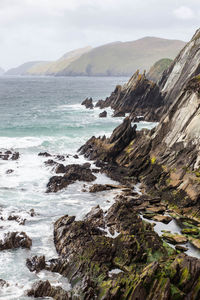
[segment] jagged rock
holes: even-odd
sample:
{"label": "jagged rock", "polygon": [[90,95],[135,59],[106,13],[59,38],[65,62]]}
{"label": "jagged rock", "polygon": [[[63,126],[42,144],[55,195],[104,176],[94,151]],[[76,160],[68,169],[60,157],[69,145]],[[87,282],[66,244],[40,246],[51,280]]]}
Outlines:
{"label": "jagged rock", "polygon": [[155,215],[151,218],[155,221],[160,222],[167,224],[171,222],[172,218],[169,216],[157,215]]}
{"label": "jagged rock", "polygon": [[46,166],[52,166],[57,165],[57,162],[51,159],[48,160],[44,162]]}
{"label": "jagged rock", "polygon": [[45,256],[39,256],[41,257],[35,256],[30,259],[27,259],[26,261],[26,265],[31,272],[35,271],[38,272],[44,269],[45,269],[46,264],[45,261]]}
{"label": "jagged rock", "polygon": [[5,160],[18,160],[20,156],[19,153],[20,152],[14,152],[10,150],[3,150],[5,151],[0,151],[0,159]]}
{"label": "jagged rock", "polygon": [[27,291],[27,295],[35,298],[46,297],[50,297],[56,300],[62,299],[63,300],[69,300],[69,297],[67,291],[64,290],[60,287],[56,287],[52,286],[48,280],[46,281],[44,281],[40,280],[40,281],[35,283],[31,289]]}
{"label": "jagged rock", "polygon": [[57,164],[55,168],[55,173],[57,174],[61,173],[65,173],[65,166],[62,164]]}
{"label": "jagged rock", "polygon": [[108,112],[104,111],[100,113],[99,116],[100,118],[104,118],[107,117],[107,113]]}
{"label": "jagged rock", "polygon": [[125,112],[121,111],[115,111],[112,116],[115,117],[125,117]]}
{"label": "jagged rock", "polygon": [[181,245],[177,245],[176,244],[175,249],[179,251],[184,252],[188,251],[188,248],[185,247]]}
{"label": "jagged rock", "polygon": [[89,192],[92,193],[100,192],[102,191],[114,189],[118,189],[122,188],[122,186],[110,184],[96,184],[92,185],[89,189]]}
{"label": "jagged rock", "polygon": [[6,172],[6,174],[10,174],[14,172],[14,170],[12,169],[8,169]]}
{"label": "jagged rock", "polygon": [[62,176],[55,176],[51,177],[47,185],[47,192],[56,192],[64,188],[78,180],[81,181],[85,181],[90,182],[95,180],[96,178],[92,173],[90,169],[90,163],[86,163],[82,165],[76,164],[67,165],[65,168],[65,174]]}
{"label": "jagged rock", "polygon": [[86,98],[81,104],[81,105],[85,105],[86,108],[93,109],[94,107],[92,98]]}
{"label": "jagged rock", "polygon": [[164,239],[169,242],[173,244],[178,244],[187,243],[188,240],[187,237],[184,236],[179,234],[164,233],[162,236],[163,238]]}
{"label": "jagged rock", "polygon": [[41,152],[37,155],[39,156],[43,156],[48,157],[53,156],[47,152]]}
{"label": "jagged rock", "polygon": [[182,235],[183,234],[190,235],[199,235],[200,234],[200,230],[196,228],[185,228],[181,230]]}
{"label": "jagged rock", "polygon": [[157,206],[153,207],[147,207],[146,210],[148,212],[159,214],[161,214],[165,212],[166,208],[164,206],[160,206],[156,207]]}
{"label": "jagged rock", "polygon": [[0,280],[0,288],[7,287],[9,286],[9,282],[8,284],[5,280],[1,279]]}
{"label": "jagged rock", "polygon": [[1,241],[0,239],[0,250],[10,249],[17,248],[26,248],[30,249],[30,248],[32,245],[32,240],[25,234],[27,233],[21,232],[22,233],[16,232],[9,232],[5,234],[4,233],[4,237]]}
{"label": "jagged rock", "polygon": [[76,153],[73,157],[76,159],[80,158],[79,157]]}
{"label": "jagged rock", "polygon": [[13,221],[13,220],[17,222],[21,225],[25,225],[26,219],[21,217],[17,215],[10,215],[7,220],[12,221]]}

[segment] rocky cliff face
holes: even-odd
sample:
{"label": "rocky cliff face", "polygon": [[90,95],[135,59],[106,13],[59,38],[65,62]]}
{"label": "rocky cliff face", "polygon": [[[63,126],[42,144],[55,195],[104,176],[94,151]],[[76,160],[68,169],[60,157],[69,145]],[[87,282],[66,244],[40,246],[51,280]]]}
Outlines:
{"label": "rocky cliff face", "polygon": [[130,113],[132,119],[138,116],[143,116],[145,120],[152,121],[157,121],[159,117],[159,111],[163,104],[163,100],[158,85],[151,81],[147,79],[145,73],[141,74],[137,71],[130,79],[126,85],[120,86],[121,85],[116,86],[115,91],[104,101],[102,100],[98,101],[96,106],[103,108],[110,106],[115,111],[114,116],[120,116],[126,113]]}
{"label": "rocky cliff face", "polygon": [[[192,39],[180,53],[170,67],[164,74],[158,86],[149,83],[146,79],[144,75],[138,79],[139,74],[135,74],[126,86],[126,98],[124,102],[118,98],[111,100],[111,106],[115,108],[121,107],[125,107],[128,102],[128,96],[135,94],[139,97],[132,98],[134,110],[130,113],[141,111],[142,104],[149,98],[155,100],[153,108],[148,109],[163,115],[157,129],[150,131],[145,130],[140,132],[136,132],[136,137],[132,136],[129,145],[124,145],[123,149],[115,159],[117,164],[129,169],[130,175],[145,183],[149,191],[159,193],[169,201],[184,207],[188,206],[198,208],[200,197],[200,92],[200,76],[196,74],[200,71],[200,29],[195,34]],[[109,145],[109,140],[105,141],[107,149],[111,149]],[[93,145],[98,148],[97,143],[93,141]],[[120,90],[122,96],[125,87]],[[94,146],[89,149],[91,154],[94,147]],[[155,90],[155,98],[151,96]],[[107,105],[111,99],[106,99]],[[143,85],[140,90],[140,83]],[[105,159],[105,152],[102,158]],[[145,85],[149,87],[144,89]],[[158,105],[162,102],[162,106]]]}

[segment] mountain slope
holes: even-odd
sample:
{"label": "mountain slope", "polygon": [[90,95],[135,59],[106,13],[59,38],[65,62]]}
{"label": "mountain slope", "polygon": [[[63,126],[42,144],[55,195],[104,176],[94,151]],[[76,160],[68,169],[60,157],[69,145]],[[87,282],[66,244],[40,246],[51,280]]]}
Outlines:
{"label": "mountain slope", "polygon": [[147,37],[131,42],[118,42],[105,45],[95,48],[88,53],[83,55],[77,60],[72,63],[62,72],[57,74],[58,75],[111,75],[115,76],[122,75],[131,75],[138,69],[144,70],[148,70],[155,62],[164,57],[168,57],[174,59],[178,52],[184,47],[185,43],[181,41],[175,40],[170,40],[152,37]]}
{"label": "mountain slope", "polygon": [[167,58],[163,58],[155,63],[150,69],[146,76],[147,78],[148,79],[153,81],[156,82],[160,79],[163,73],[170,65],[173,61],[172,59]]}
{"label": "mountain slope", "polygon": [[58,73],[59,72],[61,72],[66,68],[74,61],[78,59],[82,54],[89,52],[92,48],[89,46],[83,48],[74,50],[69,52],[64,55],[58,60],[54,62],[44,63],[35,65],[31,67],[28,71],[29,74],[32,75],[54,75]]}
{"label": "mountain slope", "polygon": [[28,62],[21,65],[15,68],[10,69],[4,74],[7,75],[26,75],[28,74],[28,70],[34,66],[46,63],[47,62],[37,61],[31,61],[33,62]]}

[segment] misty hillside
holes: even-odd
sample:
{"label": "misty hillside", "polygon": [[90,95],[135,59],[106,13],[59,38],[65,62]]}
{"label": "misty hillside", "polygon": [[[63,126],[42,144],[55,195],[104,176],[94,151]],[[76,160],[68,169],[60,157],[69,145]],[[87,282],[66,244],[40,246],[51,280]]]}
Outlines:
{"label": "misty hillside", "polygon": [[6,72],[6,75],[43,75],[66,76],[124,76],[122,75],[128,76],[133,74],[138,69],[148,71],[155,62],[166,57],[173,59],[184,46],[185,42],[177,40],[173,40],[151,37],[147,37],[131,42],[117,42],[94,48],[88,47],[83,48],[68,52],[55,62],[29,62],[19,66]]}
{"label": "misty hillside", "polygon": [[130,75],[138,69],[142,70],[146,69],[148,71],[153,64],[160,59],[167,57],[171,59],[174,59],[178,53],[184,46],[185,42],[177,40],[171,40],[152,37],[147,37],[131,42],[118,42],[110,44],[105,45],[95,48],[88,53],[83,55],[77,60],[72,63],[63,71],[57,74],[58,75],[105,75],[119,76],[120,75]]}
{"label": "misty hillside", "polygon": [[28,62],[21,65],[15,68],[10,69],[4,74],[7,75],[28,75],[28,70],[34,66],[40,64],[38,65],[43,64],[47,62],[37,61],[31,61],[33,62]]}
{"label": "misty hillside", "polygon": [[89,46],[86,47],[82,48],[71,51],[63,55],[61,58],[54,62],[44,63],[33,65],[28,71],[29,74],[32,75],[55,75],[59,72],[61,72],[67,68],[72,62],[76,60],[82,55],[88,52],[93,48]]}
{"label": "misty hillside", "polygon": [[173,60],[168,58],[163,58],[155,63],[150,69],[146,76],[148,79],[153,81],[156,82],[160,79],[164,71],[169,67]]}

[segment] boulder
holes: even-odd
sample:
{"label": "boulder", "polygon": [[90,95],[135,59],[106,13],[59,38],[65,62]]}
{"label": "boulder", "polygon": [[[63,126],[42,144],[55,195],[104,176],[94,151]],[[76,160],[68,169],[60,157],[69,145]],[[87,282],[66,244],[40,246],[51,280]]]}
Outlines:
{"label": "boulder", "polygon": [[9,150],[3,150],[5,151],[0,151],[0,159],[5,160],[18,160],[20,156],[19,152],[17,152]]}
{"label": "boulder", "polygon": [[35,256],[31,258],[29,260],[29,257],[26,261],[26,265],[31,272],[35,271],[38,272],[44,269],[45,269],[46,264],[45,261],[45,256]]}
{"label": "boulder", "polygon": [[25,234],[27,233],[21,232],[9,232],[5,234],[4,233],[4,237],[1,241],[0,239],[0,250],[10,249],[17,248],[26,248],[30,249],[30,248],[32,245],[32,240]]}
{"label": "boulder", "polygon": [[78,180],[79,181],[83,181],[90,182],[95,180],[96,176],[93,175],[91,170],[90,169],[90,163],[86,163],[82,165],[76,164],[67,165],[64,170],[65,172],[63,176],[55,176],[51,177],[47,185],[47,193],[50,192],[56,192],[62,189],[67,187],[68,185],[73,183]]}
{"label": "boulder", "polygon": [[155,215],[151,218],[155,221],[160,222],[167,224],[170,222],[171,222],[172,218],[170,216],[156,215]]}
{"label": "boulder", "polygon": [[41,152],[37,154],[39,155],[38,156],[50,157],[52,155],[47,152]]}
{"label": "boulder", "polygon": [[104,111],[100,113],[99,116],[100,118],[104,118],[107,117],[107,113],[108,112]]}
{"label": "boulder", "polygon": [[164,240],[165,240],[170,243],[175,244],[182,244],[187,243],[188,240],[187,237],[184,236],[179,234],[166,233],[165,232],[162,236]]}
{"label": "boulder", "polygon": [[50,297],[56,300],[62,299],[63,300],[69,300],[69,297],[67,291],[64,290],[60,287],[56,287],[52,286],[48,280],[47,281],[43,281],[41,280],[35,283],[34,284],[31,289],[27,291],[27,295],[30,297],[39,298]]}

